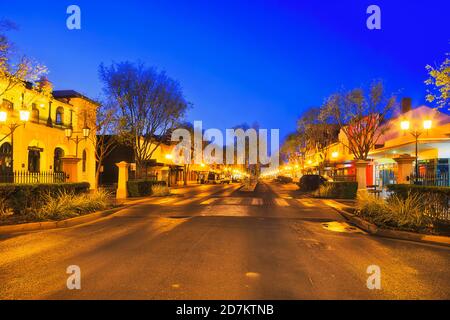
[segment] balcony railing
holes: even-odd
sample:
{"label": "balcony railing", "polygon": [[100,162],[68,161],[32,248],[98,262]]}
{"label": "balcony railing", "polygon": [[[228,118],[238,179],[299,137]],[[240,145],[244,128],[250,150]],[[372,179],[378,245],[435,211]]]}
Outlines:
{"label": "balcony railing", "polygon": [[12,171],[10,172],[0,172],[0,183],[11,183],[24,184],[47,183],[65,183],[68,179],[68,175],[63,172],[43,171],[39,172],[17,171]]}

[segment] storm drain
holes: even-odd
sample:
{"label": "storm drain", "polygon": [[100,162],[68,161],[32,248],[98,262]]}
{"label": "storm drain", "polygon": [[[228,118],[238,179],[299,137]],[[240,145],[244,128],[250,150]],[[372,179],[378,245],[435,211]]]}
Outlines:
{"label": "storm drain", "polygon": [[366,234],[364,231],[356,227],[352,226],[345,222],[342,222],[332,221],[330,222],[322,223],[322,227],[327,230],[335,232],[346,233],[359,233]]}

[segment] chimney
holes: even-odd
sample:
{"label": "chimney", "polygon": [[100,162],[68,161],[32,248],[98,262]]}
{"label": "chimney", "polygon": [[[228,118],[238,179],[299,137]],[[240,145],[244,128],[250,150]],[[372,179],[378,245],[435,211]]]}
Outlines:
{"label": "chimney", "polygon": [[410,111],[412,108],[412,99],[408,97],[406,97],[402,99],[401,104],[401,108],[402,114],[403,114]]}

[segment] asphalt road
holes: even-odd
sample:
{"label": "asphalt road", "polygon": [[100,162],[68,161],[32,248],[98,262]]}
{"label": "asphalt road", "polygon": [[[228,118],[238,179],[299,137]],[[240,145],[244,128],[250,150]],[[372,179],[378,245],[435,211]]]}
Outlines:
{"label": "asphalt road", "polygon": [[[369,236],[354,228],[346,228],[343,218],[320,200],[292,198],[290,187],[261,183],[253,194],[238,191],[238,185],[222,186],[201,186],[175,190],[177,196],[150,200],[98,221],[77,227],[0,237],[0,299],[11,299],[245,299],[450,299],[450,249],[443,247]],[[68,290],[66,269],[71,264],[81,268],[81,290]],[[381,271],[381,290],[367,289],[367,267],[377,264]]]}

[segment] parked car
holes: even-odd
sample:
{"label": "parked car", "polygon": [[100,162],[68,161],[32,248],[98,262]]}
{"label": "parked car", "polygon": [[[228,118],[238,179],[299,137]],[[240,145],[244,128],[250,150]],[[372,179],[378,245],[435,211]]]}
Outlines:
{"label": "parked car", "polygon": [[307,175],[303,175],[300,179],[298,184],[300,188],[301,191],[309,192],[310,191],[314,191],[318,189],[319,189],[320,185],[322,185],[326,182],[330,180],[330,179],[321,175],[313,174],[309,174]]}
{"label": "parked car", "polygon": [[276,182],[284,184],[292,183],[293,181],[294,180],[290,177],[284,176],[278,176],[275,180]]}
{"label": "parked car", "polygon": [[206,183],[217,184],[227,184],[231,183],[231,180],[223,175],[218,174],[213,172],[208,173],[208,177]]}

